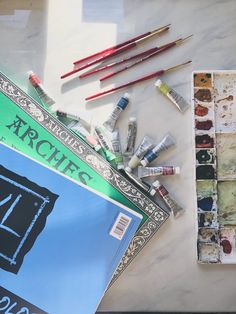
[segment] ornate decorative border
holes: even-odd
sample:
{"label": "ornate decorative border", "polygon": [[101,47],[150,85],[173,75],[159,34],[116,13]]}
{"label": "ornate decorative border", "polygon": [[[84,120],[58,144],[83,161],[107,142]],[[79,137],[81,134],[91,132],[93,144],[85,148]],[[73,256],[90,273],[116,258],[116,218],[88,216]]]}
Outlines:
{"label": "ornate decorative border", "polygon": [[117,171],[95,151],[90,147],[58,120],[33,99],[19,88],[2,73],[0,71],[0,91],[38,123],[42,126],[82,160],[86,163],[128,199],[148,216],[148,218],[144,224],[140,227],[128,248],[126,253],[116,271],[112,280],[111,284],[115,281],[161,226],[169,217],[169,213],[164,210],[135,186],[130,181]]}

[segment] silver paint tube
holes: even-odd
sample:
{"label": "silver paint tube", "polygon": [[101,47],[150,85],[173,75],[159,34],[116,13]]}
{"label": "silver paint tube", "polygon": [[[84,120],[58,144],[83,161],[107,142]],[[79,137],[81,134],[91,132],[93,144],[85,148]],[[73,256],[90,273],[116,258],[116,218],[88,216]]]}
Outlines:
{"label": "silver paint tube", "polygon": [[137,122],[135,117],[130,117],[129,120],[128,125],[128,129],[127,140],[126,147],[124,152],[124,156],[129,156],[131,157],[133,155],[135,146],[135,142],[137,133]]}

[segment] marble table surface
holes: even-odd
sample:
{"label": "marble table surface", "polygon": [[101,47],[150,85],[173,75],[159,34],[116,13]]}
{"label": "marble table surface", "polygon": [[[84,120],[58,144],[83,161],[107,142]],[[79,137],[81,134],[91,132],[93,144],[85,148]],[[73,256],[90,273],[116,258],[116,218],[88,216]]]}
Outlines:
{"label": "marble table surface", "polygon": [[[148,41],[136,51],[171,41],[194,33],[194,37],[183,45],[155,58],[109,80],[101,86],[105,89],[159,69],[192,59],[193,64],[175,72],[165,75],[164,79],[178,90],[190,102],[191,71],[201,69],[236,69],[236,0],[197,0],[99,0],[58,0],[54,1],[0,0],[0,38],[1,42],[0,57],[1,68],[12,77],[16,78],[24,87],[27,82],[26,71],[33,69],[42,79],[44,84],[62,107],[90,113],[95,124],[103,122],[123,92],[123,90],[86,104],[83,98],[100,90],[100,85],[96,76],[79,81],[77,74],[62,81],[60,75],[70,69],[74,60],[160,26],[171,23],[171,30],[163,36]],[[154,79],[127,89],[131,96],[131,102],[119,125],[123,143],[126,135],[126,122],[129,115],[136,115],[138,123],[138,142],[145,133],[151,135],[157,143],[168,131],[178,140],[176,147],[163,154],[155,164],[171,164],[182,167],[180,176],[162,178],[162,181],[173,195],[186,209],[185,215],[176,220],[171,218],[161,229],[113,286],[108,290],[101,303],[99,310],[104,311],[236,311],[235,287],[236,265],[199,265],[196,261],[196,212],[195,199],[192,113],[190,109],[183,115],[154,88]]]}

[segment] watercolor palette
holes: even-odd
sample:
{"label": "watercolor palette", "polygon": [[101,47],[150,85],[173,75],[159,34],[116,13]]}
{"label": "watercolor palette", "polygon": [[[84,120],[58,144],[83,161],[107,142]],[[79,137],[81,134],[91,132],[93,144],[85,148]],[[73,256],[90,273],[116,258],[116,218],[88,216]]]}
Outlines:
{"label": "watercolor palette", "polygon": [[192,89],[193,93],[195,141],[196,188],[197,202],[198,230],[198,261],[201,263],[211,263],[236,264],[236,71],[197,71],[193,73],[193,85]]}

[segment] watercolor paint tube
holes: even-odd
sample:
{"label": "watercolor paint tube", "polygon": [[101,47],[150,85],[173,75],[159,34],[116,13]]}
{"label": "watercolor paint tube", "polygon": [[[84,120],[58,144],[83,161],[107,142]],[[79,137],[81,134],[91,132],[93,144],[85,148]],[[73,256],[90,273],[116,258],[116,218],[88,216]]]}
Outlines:
{"label": "watercolor paint tube", "polygon": [[73,131],[82,138],[103,157],[110,162],[116,159],[116,157],[113,153],[108,150],[102,148],[101,146],[97,141],[89,132],[86,128],[77,121],[72,121],[71,123],[67,125],[68,128]]}
{"label": "watercolor paint tube", "polygon": [[122,152],[121,147],[119,131],[120,130],[116,129],[112,132],[112,137],[111,141],[112,143],[113,151],[116,157],[115,164],[116,162],[117,168],[118,170],[123,169],[124,169],[123,160]]}
{"label": "watercolor paint tube", "polygon": [[54,112],[56,113],[58,117],[67,118],[78,121],[79,122],[87,128],[89,128],[90,130],[91,124],[91,115],[83,113],[78,114],[76,113],[69,112],[62,110],[58,109]]}
{"label": "watercolor paint tube", "polygon": [[153,186],[155,191],[154,193],[153,196],[157,191],[158,193],[165,203],[170,209],[173,213],[174,217],[176,218],[185,211],[184,210],[179,204],[178,206],[177,202],[169,195],[169,193],[165,187],[157,180],[151,184]]}
{"label": "watercolor paint tube", "polygon": [[167,134],[158,145],[155,146],[152,150],[147,152],[144,156],[140,163],[145,167],[147,165],[157,158],[161,152],[168,149],[168,148],[176,143],[172,136],[169,134]]}
{"label": "watercolor paint tube", "polygon": [[140,161],[148,150],[150,150],[153,146],[153,141],[150,137],[146,136],[145,135],[142,141],[136,150],[134,154],[130,160],[127,167],[124,169],[128,172],[130,172],[140,164]]}
{"label": "watercolor paint tube", "polygon": [[121,97],[116,106],[113,110],[108,118],[103,124],[104,128],[105,127],[111,132],[114,130],[116,123],[122,111],[127,107],[129,100],[129,94],[127,93],[125,93],[123,97]]}
{"label": "watercolor paint tube", "polygon": [[127,138],[126,147],[124,151],[124,156],[129,156],[131,157],[133,155],[135,146],[135,142],[137,133],[137,121],[135,117],[130,117],[129,120],[128,125],[128,129]]}
{"label": "watercolor paint tube", "polygon": [[28,71],[27,73],[30,81],[32,85],[35,89],[39,97],[43,102],[45,104],[49,107],[50,107],[55,104],[55,101],[49,95],[47,91],[46,91],[39,78],[33,71]]}
{"label": "watercolor paint tube", "polygon": [[95,126],[94,132],[98,141],[103,149],[108,150],[111,152],[113,152],[113,149],[110,137],[106,130],[106,129],[101,126]]}
{"label": "watercolor paint tube", "polygon": [[163,176],[168,175],[172,175],[179,174],[180,172],[180,168],[178,167],[168,166],[150,167],[143,167],[139,166],[138,169],[138,177],[140,178],[156,176],[163,175]]}
{"label": "watercolor paint tube", "polygon": [[166,83],[163,82],[159,79],[158,79],[155,84],[156,88],[157,86],[163,95],[164,94],[171,102],[175,104],[175,105],[182,113],[186,111],[190,105],[184,98],[180,95],[171,87]]}
{"label": "watercolor paint tube", "polygon": [[150,194],[151,196],[155,195],[155,189],[151,187],[148,183],[144,182],[138,178],[138,177],[133,174],[125,170],[125,172],[128,177],[135,183],[140,187],[146,192]]}
{"label": "watercolor paint tube", "polygon": [[96,140],[89,132],[80,122],[76,121],[71,121],[67,126],[68,128],[76,133],[78,133],[78,135],[82,135],[83,138],[97,151],[99,151],[101,147]]}

